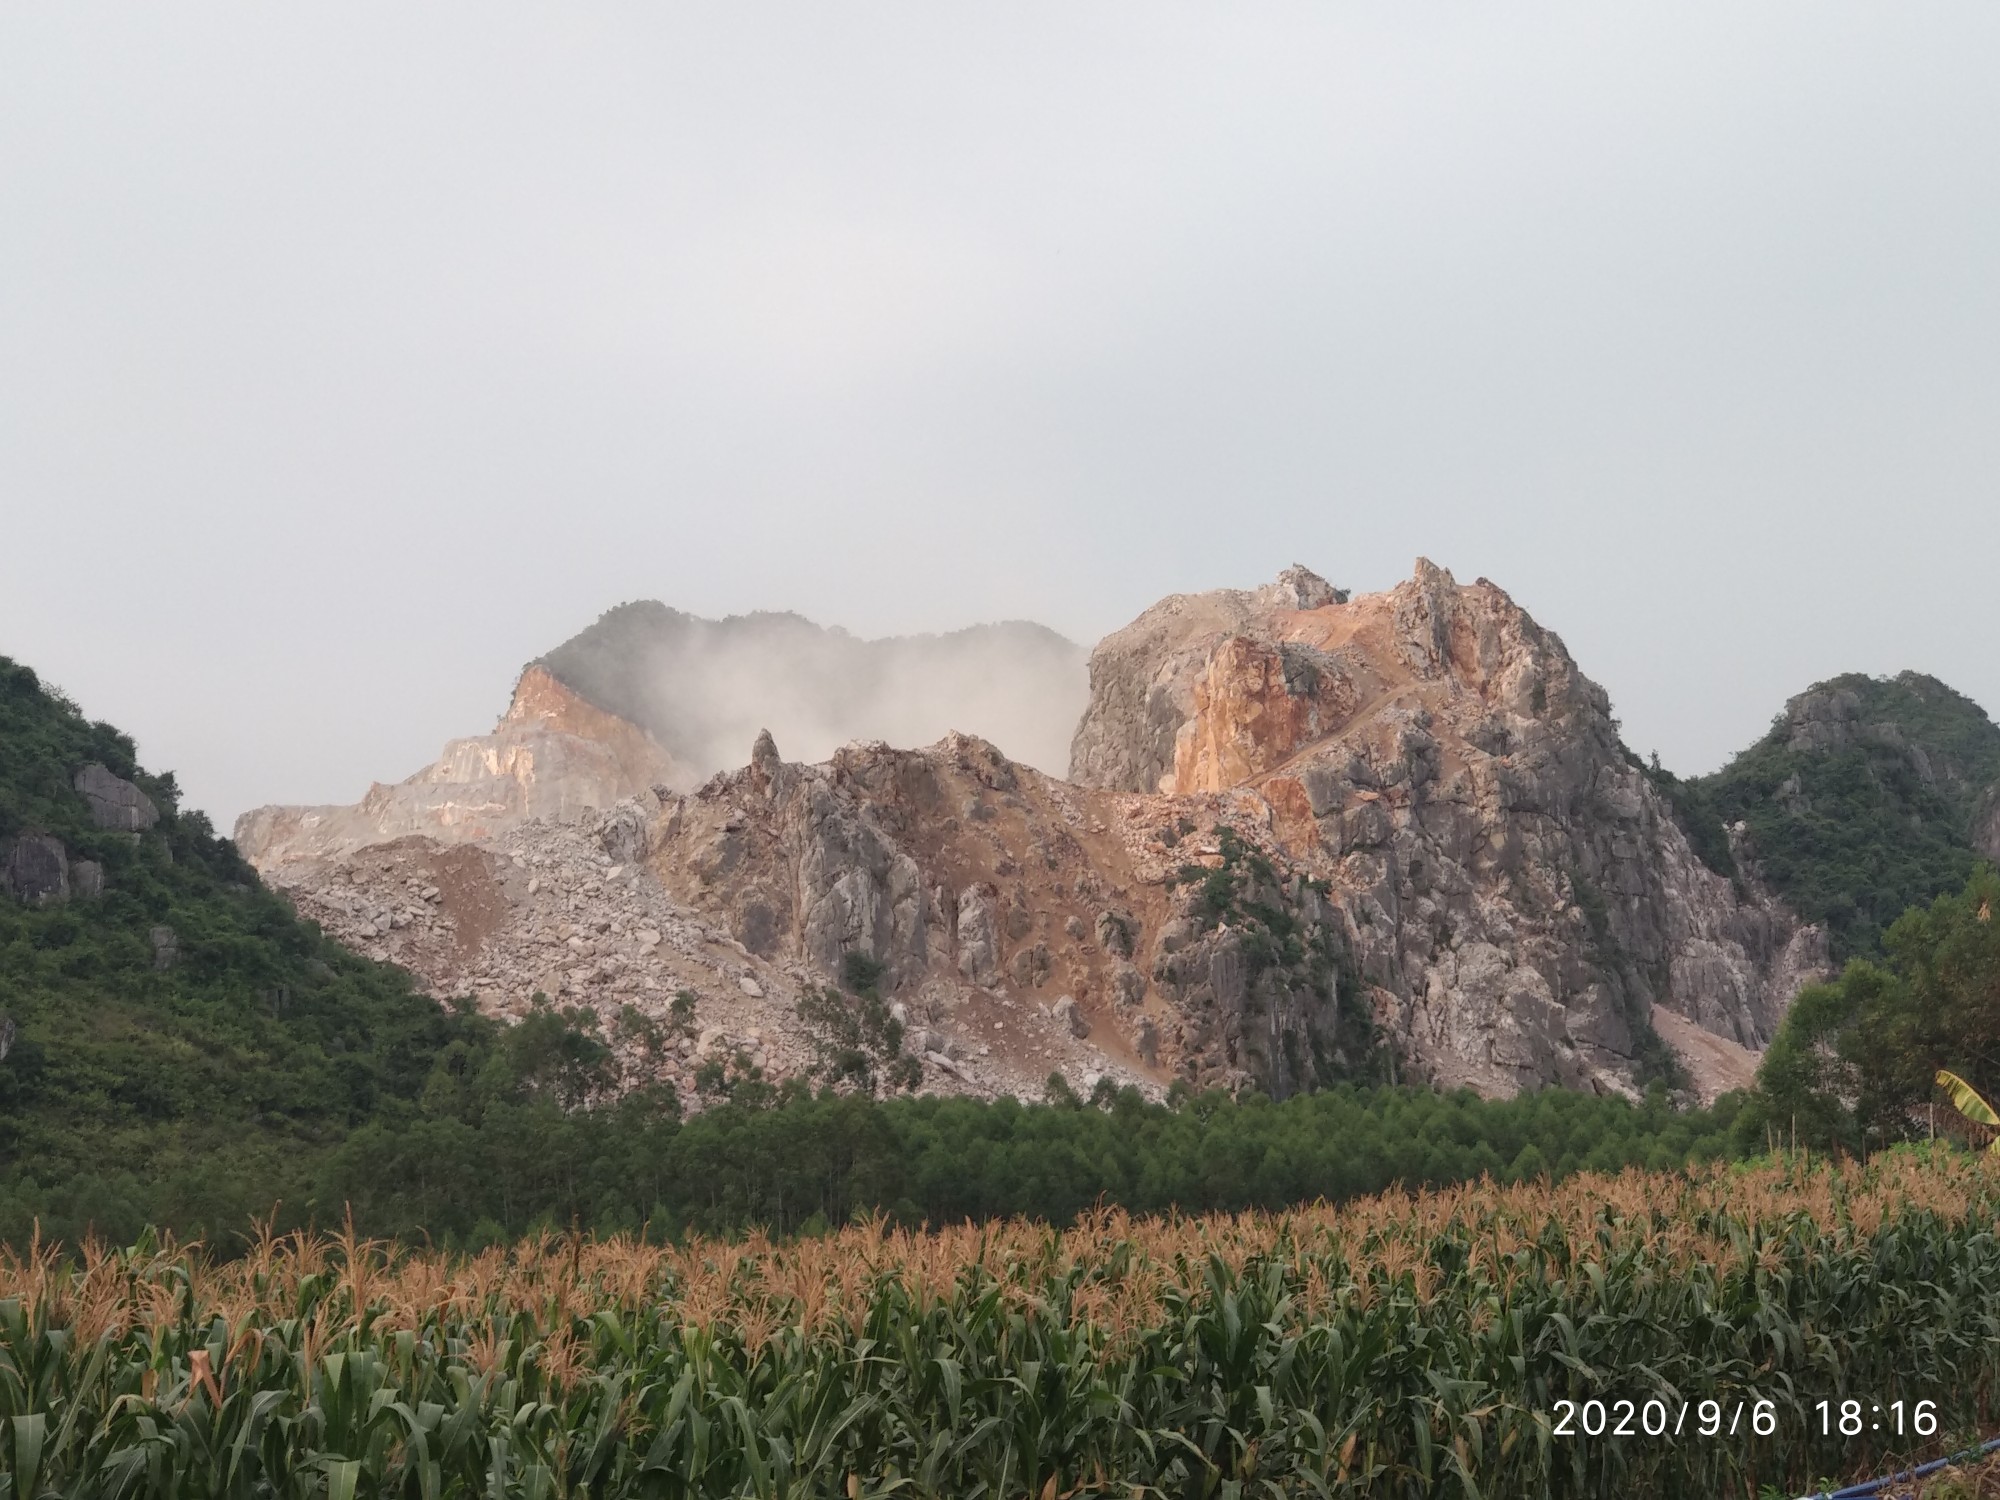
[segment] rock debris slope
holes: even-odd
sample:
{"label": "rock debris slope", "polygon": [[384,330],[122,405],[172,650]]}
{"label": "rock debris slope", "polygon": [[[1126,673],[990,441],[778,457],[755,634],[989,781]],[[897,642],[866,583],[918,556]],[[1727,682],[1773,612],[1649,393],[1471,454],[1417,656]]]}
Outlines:
{"label": "rock debris slope", "polygon": [[[900,1025],[901,1076],[936,1090],[1036,1095],[1053,1071],[1085,1091],[1098,1082],[1264,1088],[1275,1095],[1383,1073],[1502,1093],[1543,1084],[1630,1091],[1677,1054],[1705,1094],[1741,1080],[1801,981],[1822,971],[1825,940],[1747,879],[1734,883],[1697,859],[1653,780],[1619,741],[1605,695],[1505,593],[1420,562],[1412,580],[1355,600],[1299,567],[1264,588],[1169,598],[1096,648],[1067,782],[1020,764],[964,732],[918,749],[851,743],[817,764],[785,760],[772,733],[757,734],[747,763],[690,789],[651,734],[542,667],[522,679],[566,733],[597,747],[560,763],[600,767],[588,811],[576,797],[493,789],[478,813],[448,774],[417,778],[354,810],[260,811],[238,830],[253,858],[333,933],[500,1014],[518,1014],[534,993],[668,1028],[655,1070],[692,1090],[721,1063],[774,1078],[806,1074],[827,1058],[819,996],[871,973]],[[495,780],[509,762],[490,739],[459,755]]]}

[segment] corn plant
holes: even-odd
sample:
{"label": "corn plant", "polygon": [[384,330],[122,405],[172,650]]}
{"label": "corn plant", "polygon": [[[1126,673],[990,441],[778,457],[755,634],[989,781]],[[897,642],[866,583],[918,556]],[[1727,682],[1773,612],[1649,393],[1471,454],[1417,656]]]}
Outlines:
{"label": "corn plant", "polygon": [[[547,1237],[466,1257],[402,1252],[352,1236],[270,1238],[228,1261],[173,1243],[0,1251],[0,1500],[40,1497],[413,1497],[944,1497],[981,1500],[1111,1494],[1214,1500],[1301,1495],[1454,1496],[1740,1495],[1893,1465],[1922,1446],[1918,1438],[1820,1436],[1818,1400],[1937,1401],[1941,1442],[1984,1421],[2000,1364],[2000,1163],[1940,1148],[1891,1153],[1862,1168],[1792,1162],[1690,1173],[1577,1178],[1555,1186],[1473,1186],[1280,1213],[1138,1220],[1103,1212],[1064,1232],[1021,1221],[918,1233],[867,1223],[824,1238],[648,1243]],[[1555,1431],[1556,1403],[1594,1398],[1684,1406],[1772,1401],[1770,1436],[1594,1440]]]}

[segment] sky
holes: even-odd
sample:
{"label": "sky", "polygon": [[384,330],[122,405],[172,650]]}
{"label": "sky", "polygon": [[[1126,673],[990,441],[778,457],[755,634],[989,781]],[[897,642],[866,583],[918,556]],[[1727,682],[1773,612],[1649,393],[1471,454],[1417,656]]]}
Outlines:
{"label": "sky", "polygon": [[1260,583],[1294,560],[1359,591],[1393,586],[1420,556],[1505,586],[1610,692],[1630,743],[1685,774],[1711,770],[1762,732],[1788,696],[1835,672],[1921,669],[2000,707],[1990,588],[2000,536],[2000,8],[1971,4],[1076,4],[366,4],[0,7],[0,647],[130,734],[222,827],[259,802],[349,801],[495,719],[520,666],[624,599],[655,598],[707,616],[781,607],[870,636],[1033,618],[1088,644],[1169,592]]}

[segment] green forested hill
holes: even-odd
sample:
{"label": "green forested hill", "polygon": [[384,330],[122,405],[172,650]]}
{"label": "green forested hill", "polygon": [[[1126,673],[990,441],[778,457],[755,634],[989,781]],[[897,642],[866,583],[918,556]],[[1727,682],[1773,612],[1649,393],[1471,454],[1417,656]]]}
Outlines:
{"label": "green forested hill", "polygon": [[[188,1225],[239,1220],[297,1184],[300,1164],[394,1100],[414,1100],[451,1043],[475,1040],[478,1024],[452,1015],[414,990],[405,974],[351,955],[296,918],[198,813],[181,811],[172,777],[146,775],[128,738],[43,687],[30,669],[0,657],[0,861],[22,836],[50,836],[64,848],[76,886],[69,898],[34,905],[0,892],[0,1037],[14,1033],[0,1066],[0,1195],[88,1217],[94,1202],[112,1217],[135,1201]],[[144,832],[98,827],[74,778],[92,763],[139,787],[159,816]],[[102,894],[90,898],[82,860],[102,867]]]}
{"label": "green forested hill", "polygon": [[1691,828],[1705,825],[1718,835],[1697,846],[1715,863],[1721,825],[1746,824],[1749,852],[1764,880],[1805,918],[1828,927],[1836,960],[1880,953],[1883,931],[1905,910],[1962,887],[1982,858],[1982,824],[1993,807],[1988,797],[2000,778],[2000,729],[1977,704],[1933,678],[1908,671],[1890,679],[1849,674],[1818,684],[1789,703],[1766,735],[1715,774],[1677,783],[1672,789]]}

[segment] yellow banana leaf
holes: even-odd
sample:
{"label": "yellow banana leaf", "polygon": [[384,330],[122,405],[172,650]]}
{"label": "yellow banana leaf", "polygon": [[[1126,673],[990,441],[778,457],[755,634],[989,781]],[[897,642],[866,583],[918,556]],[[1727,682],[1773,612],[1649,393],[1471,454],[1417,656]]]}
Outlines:
{"label": "yellow banana leaf", "polygon": [[[1968,1083],[1957,1075],[1947,1070],[1938,1070],[1935,1079],[1936,1083],[1948,1092],[1955,1108],[1968,1119],[1985,1126],[2000,1130],[2000,1114]],[[2000,1154],[2000,1137],[1996,1137],[1987,1148],[1989,1152]]]}

